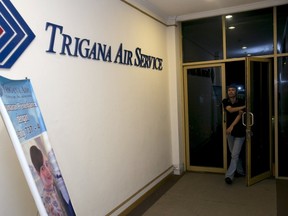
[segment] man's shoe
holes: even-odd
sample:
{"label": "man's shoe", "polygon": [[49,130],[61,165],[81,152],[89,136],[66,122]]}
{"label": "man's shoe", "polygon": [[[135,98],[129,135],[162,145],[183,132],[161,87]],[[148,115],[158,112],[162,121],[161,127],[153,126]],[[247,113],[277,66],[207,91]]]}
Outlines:
{"label": "man's shoe", "polygon": [[234,175],[234,177],[245,177],[245,173],[241,173],[235,172]]}
{"label": "man's shoe", "polygon": [[226,183],[230,185],[231,183],[232,185],[232,179],[228,177],[226,177],[225,180]]}

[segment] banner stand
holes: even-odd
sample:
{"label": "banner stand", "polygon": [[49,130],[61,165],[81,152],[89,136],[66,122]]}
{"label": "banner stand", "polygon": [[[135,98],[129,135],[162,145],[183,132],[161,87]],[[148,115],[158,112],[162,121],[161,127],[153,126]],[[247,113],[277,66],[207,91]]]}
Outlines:
{"label": "banner stand", "polygon": [[31,173],[28,165],[23,151],[21,147],[21,144],[18,138],[8,114],[3,103],[2,99],[0,99],[0,107],[1,115],[6,127],[12,142],[15,150],[22,169],[27,182],[35,202],[38,209],[38,214],[39,212],[41,216],[48,216],[47,214],[41,198],[38,192],[38,190],[35,184],[34,179]]}
{"label": "banner stand", "polygon": [[0,76],[0,109],[2,118],[9,134],[25,177],[37,207],[38,213],[42,216],[50,216],[54,215],[65,216],[76,216],[75,212],[59,167],[52,147],[48,138],[47,130],[30,81],[29,79],[19,80],[10,80]]}

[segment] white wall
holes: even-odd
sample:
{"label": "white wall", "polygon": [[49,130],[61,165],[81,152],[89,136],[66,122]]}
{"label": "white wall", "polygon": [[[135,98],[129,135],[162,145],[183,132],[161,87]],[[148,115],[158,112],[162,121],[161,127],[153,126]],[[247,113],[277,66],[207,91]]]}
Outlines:
{"label": "white wall", "polygon": [[[71,1],[65,0],[33,1],[10,0],[37,36],[10,70],[0,69],[0,75],[13,79],[21,79],[28,77],[32,82],[46,125],[48,133],[77,215],[105,215],[127,199],[174,164],[179,164],[179,143],[177,127],[173,127],[173,145],[177,155],[172,158],[171,131],[170,123],[177,122],[175,107],[170,110],[171,101],[169,91],[173,91],[176,87],[169,88],[169,78],[167,46],[167,27],[148,17],[118,0],[95,0]],[[65,27],[63,32],[72,36],[89,39],[95,42],[110,45],[114,57],[120,44],[125,48],[133,51],[138,47],[142,48],[143,53],[162,58],[164,62],[164,69],[160,71],[85,59],[46,53],[49,45],[51,31],[45,31],[46,22],[51,22]],[[29,216],[37,214],[37,210],[23,175],[11,142],[2,121],[0,121],[0,166],[1,174],[0,215],[16,215]]]}
{"label": "white wall", "polygon": [[171,129],[172,153],[172,158],[174,169],[174,174],[180,174],[184,171],[185,157],[184,135],[183,131],[184,119],[183,112],[184,108],[183,84],[183,73],[181,69],[181,60],[180,56],[181,44],[180,37],[181,39],[181,32],[180,23],[167,27],[167,47],[168,57],[169,79],[170,103]]}

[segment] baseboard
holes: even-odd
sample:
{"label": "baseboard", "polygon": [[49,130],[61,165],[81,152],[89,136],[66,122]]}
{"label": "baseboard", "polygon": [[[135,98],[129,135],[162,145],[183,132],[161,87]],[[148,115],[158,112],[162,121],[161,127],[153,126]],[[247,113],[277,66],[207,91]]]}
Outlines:
{"label": "baseboard", "polygon": [[163,184],[165,183],[170,175],[173,175],[173,165],[159,175],[130,197],[119,205],[106,215],[107,216],[113,216],[115,215],[124,216],[126,215],[139,205],[144,200],[151,194],[156,190]]}
{"label": "baseboard", "polygon": [[183,163],[181,164],[174,165],[174,172],[173,170],[174,175],[182,175],[184,172],[184,164]]}

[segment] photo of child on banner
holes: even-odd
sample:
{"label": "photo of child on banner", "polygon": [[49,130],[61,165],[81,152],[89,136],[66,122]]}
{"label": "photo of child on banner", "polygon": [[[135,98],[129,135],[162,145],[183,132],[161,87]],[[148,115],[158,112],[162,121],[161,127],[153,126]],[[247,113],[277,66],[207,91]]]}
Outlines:
{"label": "photo of child on banner", "polygon": [[[56,216],[76,216],[66,186],[59,167],[52,147],[49,141],[45,124],[42,117],[30,80],[10,80],[0,76],[0,101],[1,115],[7,128],[15,149],[27,181],[38,208],[41,215]],[[37,188],[38,194],[35,195],[33,188]],[[42,203],[39,209],[39,201],[41,196]],[[42,209],[44,204],[45,210]],[[32,179],[32,186],[31,183],[31,177]]]}
{"label": "photo of child on banner", "polygon": [[24,144],[23,146],[27,160],[38,189],[41,196],[48,215],[73,215],[73,210],[69,196],[63,179],[52,148],[48,152],[45,148],[44,136],[40,136]]}

